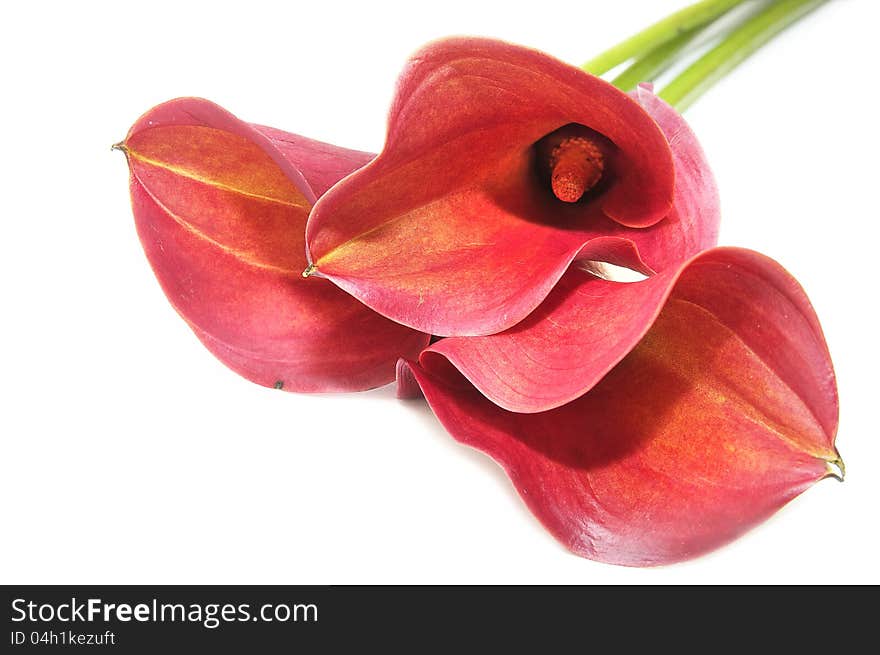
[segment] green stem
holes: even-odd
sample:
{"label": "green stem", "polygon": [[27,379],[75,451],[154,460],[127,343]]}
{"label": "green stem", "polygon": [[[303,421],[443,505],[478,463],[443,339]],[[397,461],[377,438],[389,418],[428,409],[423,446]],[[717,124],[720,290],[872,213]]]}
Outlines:
{"label": "green stem", "polygon": [[665,43],[656,48],[643,57],[637,60],[619,75],[611,81],[613,85],[626,92],[633,90],[640,82],[651,82],[659,75],[675,62],[677,56],[692,43],[694,39],[702,33],[702,27],[683,33],[672,40]]}
{"label": "green stem", "polygon": [[710,23],[714,20],[745,0],[702,0],[665,18],[604,52],[583,65],[583,69],[595,75],[602,75],[618,65],[634,58],[639,57],[672,40],[680,35]]}
{"label": "green stem", "polygon": [[660,91],[659,96],[681,112],[713,85],[777,34],[828,0],[778,0],[748,20],[730,34],[720,43],[705,54]]}

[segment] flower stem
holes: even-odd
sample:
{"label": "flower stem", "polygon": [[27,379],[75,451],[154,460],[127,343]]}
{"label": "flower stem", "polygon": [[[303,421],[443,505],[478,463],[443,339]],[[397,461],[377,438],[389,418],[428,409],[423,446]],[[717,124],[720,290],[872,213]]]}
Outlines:
{"label": "flower stem", "polygon": [[713,85],[777,34],[796,21],[809,13],[828,0],[777,0],[749,19],[738,28],[733,31],[716,46],[710,50],[661,90],[658,95],[679,111],[683,111]]}
{"label": "flower stem", "polygon": [[652,81],[675,62],[677,56],[691,44],[702,31],[702,27],[680,34],[680,35],[656,48],[643,57],[637,60],[611,81],[613,85],[626,92],[633,90],[639,83]]}
{"label": "flower stem", "polygon": [[686,32],[690,32],[711,22],[745,0],[702,0],[669,16],[602,53],[583,65],[583,69],[595,75],[602,75],[618,65],[636,57],[640,57]]}
{"label": "flower stem", "polygon": [[[713,21],[684,32],[633,61],[625,70],[612,80],[612,84],[626,92],[632,91],[640,82],[652,82],[669,68],[679,63],[681,55],[697,48],[707,52],[708,47],[704,47],[708,42],[719,43],[737,27],[766,7],[777,0],[757,0],[751,3],[746,2]],[[715,29],[720,25],[722,29]]]}

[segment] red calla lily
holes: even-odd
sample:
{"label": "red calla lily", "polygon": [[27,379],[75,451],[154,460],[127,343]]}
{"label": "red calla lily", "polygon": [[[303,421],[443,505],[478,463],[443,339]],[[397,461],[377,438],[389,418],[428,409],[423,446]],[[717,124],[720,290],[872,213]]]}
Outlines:
{"label": "red calla lily", "polygon": [[[576,266],[567,271],[542,304],[525,319],[505,332],[478,338],[452,337],[440,340],[421,354],[420,361],[425,367],[444,366],[438,355],[447,359],[488,398],[505,409],[516,412],[540,412],[560,406],[580,396],[593,386],[639,342],[655,320],[681,272],[667,252],[663,271],[640,283],[618,284],[603,281]],[[672,215],[681,228],[680,232],[660,238],[678,237],[675,255],[702,250],[708,240],[715,241],[720,216],[717,189],[707,164],[692,132],[680,116],[647,89],[637,90],[639,101],[655,116],[671,144],[677,174]],[[664,244],[651,241],[658,233],[647,234],[646,243]]]}
{"label": "red calla lily", "polygon": [[[444,359],[424,364],[401,362],[397,374],[402,397],[422,392],[440,421],[456,439],[488,454],[504,468],[528,507],[558,540],[578,555],[610,563],[639,566],[670,563],[693,557],[731,541],[825,476],[842,474],[842,463],[834,445],[837,428],[838,404],[833,369],[819,323],[801,287],[780,265],[753,251],[719,247],[698,255],[674,272],[627,285],[579,275],[566,281],[534,319],[501,336],[459,340],[451,361],[481,386],[477,388]],[[559,321],[576,320],[578,296],[613,310],[623,309],[624,298],[640,306],[626,312],[636,326],[613,322],[609,330],[624,330],[618,341],[591,328],[579,337],[572,325],[559,325]],[[480,390],[510,406],[525,403],[531,410],[543,375],[550,396],[584,394],[550,411],[527,414],[511,412],[493,403]],[[541,364],[523,366],[535,348],[548,351],[551,341],[562,344],[557,364],[569,356],[578,360],[556,372],[546,358]],[[514,388],[507,392],[490,379],[493,370],[502,377]],[[610,357],[597,352],[579,356],[576,351],[605,348],[611,342]],[[621,343],[636,345],[620,362],[613,361],[625,347]],[[580,376],[584,381],[568,384],[562,378]],[[493,365],[478,360],[481,352]]]}
{"label": "red calla lily", "polygon": [[378,157],[323,196],[312,211],[306,231],[311,273],[326,277],[379,312],[403,324],[438,335],[484,335],[511,328],[539,305],[576,257],[606,261],[649,273],[677,264],[716,241],[717,224],[715,187],[706,198],[693,198],[696,205],[706,207],[705,215],[674,210],[675,160],[693,168],[693,176],[709,175],[694,137],[670,108],[643,89],[633,98],[597,78],[539,52],[493,40],[469,38],[438,41],[415,54],[401,76],[390,116],[386,147]]}
{"label": "red calla lily", "polygon": [[130,187],[136,227],[147,257],[170,302],[208,349],[228,366],[253,382],[292,391],[342,391],[367,389],[393,381],[396,358],[416,355],[429,337],[380,316],[327,281],[302,279],[305,222],[313,203],[330,185],[369,161],[372,156],[244,122],[213,103],[198,98],[182,98],[157,106],[139,119],[119,147],[126,153],[131,172]]}

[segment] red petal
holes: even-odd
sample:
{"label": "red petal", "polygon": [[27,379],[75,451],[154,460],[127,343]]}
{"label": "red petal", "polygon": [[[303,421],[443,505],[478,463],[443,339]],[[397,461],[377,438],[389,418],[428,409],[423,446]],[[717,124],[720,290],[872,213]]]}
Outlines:
{"label": "red petal", "polygon": [[[636,345],[654,321],[681,271],[671,267],[639,283],[623,284],[601,280],[575,267],[566,273],[540,306],[524,320],[507,331],[491,336],[468,338],[456,337],[440,340],[423,353],[419,361],[427,367],[444,365],[437,358],[438,353],[449,360],[476,386],[496,404],[515,412],[538,412],[558,407],[581,395],[594,385]],[[658,247],[665,243],[670,247],[665,253],[657,252],[667,266],[671,266],[689,254],[709,246],[716,238],[719,213],[716,187],[692,133],[674,111],[646,90],[639,90],[640,101],[656,117],[673,144],[677,175],[673,218],[683,228],[660,235],[656,230],[647,235]],[[688,277],[701,274],[692,269],[705,269],[704,259],[698,257],[694,266],[682,269]]]}
{"label": "red petal", "polygon": [[304,280],[304,225],[313,201],[333,182],[370,160],[371,156],[243,122],[206,100],[187,98],[164,103],[147,113],[133,126],[123,145],[130,163],[132,203],[138,232],[148,258],[169,300],[207,347],[229,367],[257,383],[293,391],[337,391],[366,389],[392,381],[397,357],[416,354],[429,338],[381,317],[325,280]]}
{"label": "red petal", "polygon": [[632,95],[658,124],[669,142],[675,169],[675,185],[672,210],[665,220],[653,227],[639,232],[636,236],[622,228],[612,231],[611,236],[630,237],[636,241],[640,250],[655,271],[663,271],[671,267],[676,267],[695,254],[716,245],[720,221],[720,205],[717,187],[706,157],[695,135],[681,115],[650,91],[647,86],[640,86]]}
{"label": "red petal", "polygon": [[683,269],[656,321],[635,349],[585,395],[552,411],[530,414],[511,413],[492,403],[452,368],[429,370],[410,363],[409,378],[401,376],[403,393],[411,395],[416,381],[439,419],[456,439],[485,452],[502,465],[529,508],[558,540],[579,555],[606,562],[638,566],[670,563],[693,557],[732,540],[762,520],[841,464],[834,446],[838,405],[832,366],[817,319],[800,287],[780,266],[755,252],[720,248],[703,254]]}
{"label": "red petal", "polygon": [[[453,39],[435,43],[414,56],[403,73],[391,113],[386,147],[376,160],[334,188],[317,203],[306,230],[310,259],[321,273],[381,313],[410,326],[441,335],[493,334],[519,322],[541,302],[575,257],[601,259],[647,272],[681,261],[714,242],[717,226],[715,194],[709,174],[692,134],[670,108],[643,91],[636,101],[599,79],[538,52],[488,39]],[[610,139],[616,146],[610,185],[604,193],[578,203],[558,202],[536,175],[533,143],[567,123],[585,124]],[[675,174],[669,145],[653,116],[667,132],[677,157],[701,168],[687,172],[704,179],[703,212],[682,217],[671,210]]]}

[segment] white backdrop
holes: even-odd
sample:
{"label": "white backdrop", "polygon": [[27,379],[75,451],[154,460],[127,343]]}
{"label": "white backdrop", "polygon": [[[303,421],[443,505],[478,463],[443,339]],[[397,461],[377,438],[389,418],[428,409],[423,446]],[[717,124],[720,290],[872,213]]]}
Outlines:
{"label": "white backdrop", "polygon": [[407,55],[429,39],[455,33],[494,36],[540,48],[576,64],[686,3],[682,0],[395,3],[152,2],[146,3],[12,3],[0,26],[2,146],[2,409],[0,413],[0,583],[485,583],[880,582],[878,524],[880,497],[877,382],[878,137],[874,83],[880,4],[866,0],[835,0],[772,43],[686,112],[716,171],[725,210],[720,243],[758,249],[781,261],[803,283],[822,321],[839,378],[842,411],[838,444],[849,471],[845,484],[824,480],[735,544],[690,563],[651,570],[626,569],[578,559],[559,546],[530,515],[499,468],[482,455],[453,442],[422,403],[396,401],[391,387],[356,395],[293,395],[255,386],[237,377],[208,354],[166,301],[145,260],[132,223],[124,157],[109,150],[139,115],[157,103],[182,95],[203,95],[243,118],[354,148],[380,150],[393,82]]}

